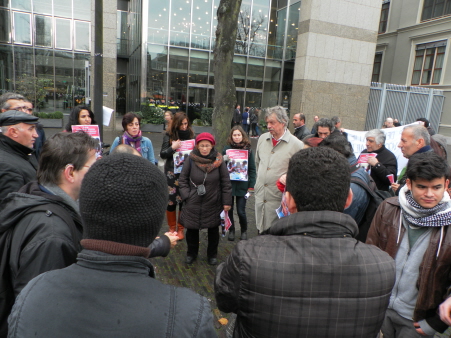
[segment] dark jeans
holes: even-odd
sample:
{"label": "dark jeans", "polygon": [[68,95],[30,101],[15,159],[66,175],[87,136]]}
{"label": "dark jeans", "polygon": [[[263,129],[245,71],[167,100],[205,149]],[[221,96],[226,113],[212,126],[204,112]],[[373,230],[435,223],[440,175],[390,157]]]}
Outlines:
{"label": "dark jeans", "polygon": [[259,136],[257,130],[257,123],[251,123],[251,126],[252,136]]}
{"label": "dark jeans", "polygon": [[228,214],[232,224],[229,230],[230,231],[235,231],[235,223],[233,215],[234,202],[236,198],[236,204],[237,212],[239,219],[241,229],[241,233],[246,232],[247,230],[247,219],[245,211],[246,203],[246,199],[242,196],[236,196],[232,197],[232,205],[230,210]]}
{"label": "dark jeans", "polygon": [[[199,249],[199,229],[187,229],[185,237],[186,237],[187,244],[188,248],[187,253],[188,256],[197,257]],[[208,258],[216,258],[218,249],[220,235],[219,234],[219,227],[215,227],[211,228],[208,228],[208,241],[207,254]]]}
{"label": "dark jeans", "polygon": [[242,124],[242,127],[244,131],[248,134],[249,134],[249,124]]}

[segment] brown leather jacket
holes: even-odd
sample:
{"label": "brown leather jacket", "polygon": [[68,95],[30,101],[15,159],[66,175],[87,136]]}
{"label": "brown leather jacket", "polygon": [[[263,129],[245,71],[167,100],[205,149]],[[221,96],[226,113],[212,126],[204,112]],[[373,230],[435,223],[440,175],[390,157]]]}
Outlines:
{"label": "brown leather jacket", "polygon": [[[437,258],[437,252],[440,240],[440,236],[441,228],[433,228],[430,239],[429,246],[425,253],[421,264],[419,267],[419,277],[417,281],[418,295],[413,320],[416,321],[426,319],[429,325],[437,331],[442,332],[446,330],[447,325],[441,321],[437,312],[439,305],[443,302],[446,297],[447,288],[451,285],[451,231],[447,225],[444,230],[441,248]],[[389,254],[394,259],[398,250],[405,232],[405,228],[401,225],[401,232],[398,240],[400,221],[400,206],[398,197],[393,197],[384,201],[379,207],[373,219],[366,241],[367,244],[373,244]]]}

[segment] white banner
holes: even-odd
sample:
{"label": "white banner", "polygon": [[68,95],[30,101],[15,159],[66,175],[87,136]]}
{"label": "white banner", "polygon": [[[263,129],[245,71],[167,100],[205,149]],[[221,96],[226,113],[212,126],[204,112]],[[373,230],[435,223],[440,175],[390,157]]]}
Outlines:
{"label": "white banner", "polygon": [[[397,160],[398,164],[398,175],[407,164],[408,160],[403,155],[398,145],[400,141],[402,131],[407,125],[399,127],[379,129],[386,134],[385,147],[391,151],[395,156]],[[354,155],[358,158],[360,154],[366,147],[366,140],[365,135],[368,131],[358,131],[345,129],[344,131],[348,134],[348,141],[353,145]],[[415,122],[409,125],[415,125],[420,122]]]}

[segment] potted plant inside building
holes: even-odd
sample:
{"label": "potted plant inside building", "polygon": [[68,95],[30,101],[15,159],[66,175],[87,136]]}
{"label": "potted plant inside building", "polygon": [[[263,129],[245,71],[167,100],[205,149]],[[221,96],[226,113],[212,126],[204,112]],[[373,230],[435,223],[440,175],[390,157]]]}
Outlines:
{"label": "potted plant inside building", "polygon": [[61,111],[57,111],[52,113],[50,112],[35,112],[34,115],[38,117],[39,117],[39,123],[43,125],[43,127],[48,128],[62,128],[63,124],[63,114]]}
{"label": "potted plant inside building", "polygon": [[164,111],[162,108],[153,106],[142,106],[141,112],[135,112],[142,117],[141,122],[141,130],[144,132],[161,132],[164,124]]}

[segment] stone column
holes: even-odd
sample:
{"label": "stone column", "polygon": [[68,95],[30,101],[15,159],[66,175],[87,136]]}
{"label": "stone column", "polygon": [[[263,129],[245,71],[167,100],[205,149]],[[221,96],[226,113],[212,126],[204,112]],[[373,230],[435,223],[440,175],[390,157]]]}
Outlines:
{"label": "stone column", "polygon": [[312,127],[314,116],[325,117],[339,116],[342,120],[342,127],[357,130],[363,130],[365,121],[377,38],[377,34],[382,2],[378,0],[303,0],[301,5],[299,29],[291,105],[291,117],[294,113],[301,112],[306,115],[306,123],[308,127]]}

